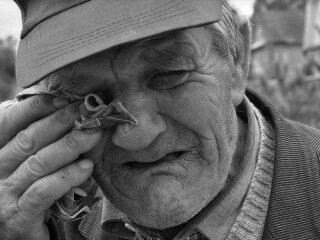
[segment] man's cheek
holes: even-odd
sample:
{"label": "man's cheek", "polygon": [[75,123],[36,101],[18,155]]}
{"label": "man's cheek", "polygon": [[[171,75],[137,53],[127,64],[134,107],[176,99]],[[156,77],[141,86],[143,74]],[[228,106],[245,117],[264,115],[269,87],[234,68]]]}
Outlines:
{"label": "man's cheek", "polygon": [[224,122],[223,120],[221,123],[222,116],[220,103],[214,94],[211,96],[206,93],[201,84],[197,83],[190,83],[176,89],[169,90],[170,97],[162,98],[162,101],[158,103],[160,114],[164,114],[181,124],[187,127],[201,137],[207,139],[213,139],[215,134],[213,130],[218,127],[211,126],[213,125],[217,125]]}

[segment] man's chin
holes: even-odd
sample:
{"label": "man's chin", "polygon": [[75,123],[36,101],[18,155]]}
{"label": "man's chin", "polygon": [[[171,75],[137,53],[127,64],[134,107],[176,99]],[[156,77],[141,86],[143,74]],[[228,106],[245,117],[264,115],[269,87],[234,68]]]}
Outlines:
{"label": "man's chin", "polygon": [[[136,222],[146,227],[158,229],[164,229],[176,226],[186,222],[195,215],[196,210],[191,208],[195,206],[187,206],[185,199],[181,199],[179,195],[179,191],[173,187],[168,193],[166,186],[161,185],[159,181],[156,186],[151,184],[150,187],[153,186],[153,190],[147,193],[138,200],[137,208],[134,208],[129,204],[122,202],[121,204],[127,205],[121,207],[128,216]],[[172,193],[173,190],[176,193]],[[161,181],[161,178],[158,179]]]}
{"label": "man's chin", "polygon": [[[113,166],[109,168],[108,173],[103,174],[103,178],[99,177],[98,183],[109,200],[121,211],[138,223],[144,226],[152,228],[163,229],[179,225],[187,221],[197,213],[201,204],[195,206],[194,202],[197,202],[198,194],[189,194],[192,192],[198,192],[200,189],[191,187],[199,180],[194,178],[199,169],[197,158],[193,152],[187,153],[152,163],[144,163],[134,162]],[[190,189],[185,189],[184,186],[190,186]],[[195,175],[190,176],[190,171]]]}
{"label": "man's chin", "polygon": [[174,173],[169,174],[168,172],[160,172],[153,173],[152,171],[148,172],[144,172],[137,171],[133,174],[127,173],[126,174],[124,170],[124,175],[118,172],[118,175],[111,178],[111,185],[115,192],[114,194],[119,195],[123,198],[133,201],[139,200],[140,201],[144,201],[143,205],[147,206],[153,203],[157,203],[154,205],[161,205],[160,200],[164,200],[170,198],[175,195],[174,193],[181,192],[182,185],[179,176],[174,175]]}
{"label": "man's chin", "polygon": [[181,213],[180,209],[174,210],[176,209],[170,209],[170,211],[165,213],[159,213],[159,214],[155,216],[135,215],[128,215],[132,220],[141,225],[148,228],[158,229],[161,230],[171,228],[180,225],[189,221],[193,216],[193,215],[188,212],[189,213],[183,214]]}
{"label": "man's chin", "polygon": [[127,183],[126,182],[121,186],[113,187],[111,202],[121,211],[136,222],[146,227],[161,229],[173,227],[181,224],[187,221],[197,213],[199,205],[188,204],[194,202],[194,199],[187,199],[181,182],[171,176],[161,175],[157,175],[150,178],[141,188],[138,193],[132,193],[135,195],[128,195],[128,190],[127,186],[123,187]]}

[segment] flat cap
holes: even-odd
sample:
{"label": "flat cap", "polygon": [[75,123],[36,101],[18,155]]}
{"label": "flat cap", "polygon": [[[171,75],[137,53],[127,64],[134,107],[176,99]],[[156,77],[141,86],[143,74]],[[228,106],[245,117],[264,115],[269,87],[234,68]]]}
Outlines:
{"label": "flat cap", "polygon": [[220,20],[222,8],[221,0],[14,0],[19,6],[22,13],[23,27],[18,51],[16,68],[17,80],[22,87],[28,87],[38,82],[51,73],[67,65],[94,54],[122,44],[152,36],[164,32],[212,23]]}

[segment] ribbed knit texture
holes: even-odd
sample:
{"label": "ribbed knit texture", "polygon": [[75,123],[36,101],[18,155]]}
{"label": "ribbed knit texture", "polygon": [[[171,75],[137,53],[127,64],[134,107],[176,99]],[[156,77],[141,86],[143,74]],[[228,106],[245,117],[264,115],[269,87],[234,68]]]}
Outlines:
{"label": "ribbed knit texture", "polygon": [[251,106],[254,110],[255,115],[258,121],[260,132],[260,143],[256,168],[247,194],[239,215],[236,220],[227,239],[230,240],[258,240],[262,238],[262,236],[266,218],[270,196],[272,181],[274,164],[275,146],[275,141],[274,130],[271,125],[267,122],[258,109],[256,109],[251,103]]}

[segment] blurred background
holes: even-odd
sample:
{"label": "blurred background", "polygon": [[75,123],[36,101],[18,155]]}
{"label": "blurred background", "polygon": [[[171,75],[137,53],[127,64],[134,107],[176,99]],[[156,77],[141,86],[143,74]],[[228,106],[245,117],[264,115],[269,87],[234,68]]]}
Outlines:
{"label": "blurred background", "polygon": [[[249,87],[260,92],[270,100],[281,111],[284,116],[320,129],[320,0],[229,0],[231,4],[243,14],[250,17],[253,31],[251,55],[251,65],[249,79]],[[15,57],[21,29],[21,18],[19,10],[12,0],[0,0],[0,102],[14,97],[19,88],[15,79]]]}

